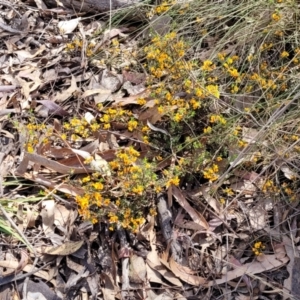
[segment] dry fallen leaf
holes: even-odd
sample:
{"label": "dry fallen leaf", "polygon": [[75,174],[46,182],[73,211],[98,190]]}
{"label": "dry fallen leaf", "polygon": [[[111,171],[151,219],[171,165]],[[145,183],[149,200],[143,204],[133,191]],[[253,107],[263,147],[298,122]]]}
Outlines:
{"label": "dry fallen leaf", "polygon": [[80,17],[78,18],[73,19],[66,21],[60,21],[57,26],[58,26],[59,30],[61,34],[69,34],[73,32],[78,25],[81,19]]}
{"label": "dry fallen leaf", "polygon": [[255,260],[251,262],[235,268],[234,270],[229,271],[220,278],[209,282],[206,286],[210,286],[219,285],[224,283],[238,278],[246,274],[250,276],[256,274],[263,273],[261,272],[269,271],[275,268],[278,268],[285,265],[289,260],[289,258],[285,257],[280,260],[276,259],[276,255],[265,255],[264,260],[260,262]]}
{"label": "dry fallen leaf", "polygon": [[205,285],[207,281],[205,278],[198,276],[192,275],[192,273],[194,273],[190,268],[183,266],[177,263],[173,258],[174,257],[170,257],[169,262],[169,266],[170,270],[174,273],[174,275],[178,277],[183,281],[195,286],[200,286]]}
{"label": "dry fallen leaf", "polygon": [[131,282],[136,283],[142,283],[146,282],[146,266],[145,262],[143,258],[133,254],[130,258],[129,273],[129,277]]}
{"label": "dry fallen leaf", "polygon": [[196,211],[193,209],[185,198],[181,191],[177,187],[173,186],[172,189],[173,195],[179,204],[183,207],[193,220],[196,223],[208,230],[209,229],[209,225],[205,219],[201,214],[201,213]]}
{"label": "dry fallen leaf", "polygon": [[65,101],[66,100],[72,96],[74,92],[78,90],[78,89],[75,77],[72,74],[71,85],[68,89],[64,90],[60,93],[57,93],[55,97],[54,96],[54,101],[61,102]]}
{"label": "dry fallen leaf", "polygon": [[53,246],[42,247],[39,249],[37,251],[43,254],[56,255],[62,256],[66,256],[71,254],[75,252],[80,249],[84,242],[82,239],[81,241],[72,242],[74,241],[65,242],[61,245],[53,247]]}
{"label": "dry fallen leaf", "polygon": [[53,200],[47,200],[42,202],[42,206],[41,215],[43,223],[43,228],[44,232],[47,237],[51,236],[54,232],[54,217],[55,201]]}
{"label": "dry fallen leaf", "polygon": [[53,115],[65,116],[69,115],[69,113],[63,109],[60,105],[58,105],[54,102],[50,100],[36,100],[37,103],[41,103],[44,106],[48,108],[50,113]]}

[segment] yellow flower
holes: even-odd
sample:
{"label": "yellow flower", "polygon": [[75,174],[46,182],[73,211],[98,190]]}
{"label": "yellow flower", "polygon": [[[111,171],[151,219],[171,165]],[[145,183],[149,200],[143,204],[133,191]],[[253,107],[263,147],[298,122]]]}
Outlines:
{"label": "yellow flower", "polygon": [[130,147],[127,149],[128,153],[129,154],[133,156],[138,157],[140,156],[140,153],[131,146],[132,147]]}
{"label": "yellow flower", "polygon": [[116,223],[118,220],[118,216],[117,216],[113,214],[112,214],[109,219],[109,222],[112,223]]}
{"label": "yellow flower", "polygon": [[275,12],[275,13],[272,14],[272,19],[276,22],[278,22],[281,18],[280,14],[279,14]]}
{"label": "yellow flower", "polygon": [[180,182],[180,180],[177,175],[176,177],[169,179],[167,183],[166,182],[166,186],[167,188],[172,185],[178,186]]}
{"label": "yellow flower", "polygon": [[196,101],[193,97],[190,101],[190,103],[192,106],[194,110],[195,110],[201,107],[201,105],[199,101]]}
{"label": "yellow flower", "polygon": [[131,209],[127,208],[124,213],[124,218],[129,218],[129,217],[131,214]]}
{"label": "yellow flower", "polygon": [[201,68],[202,71],[209,71],[207,72],[214,70],[215,68],[215,66],[211,60],[205,60],[203,63],[202,67]]}
{"label": "yellow flower", "polygon": [[105,123],[109,123],[111,119],[109,115],[107,114],[103,115],[103,116],[100,120]]}
{"label": "yellow flower", "polygon": [[174,117],[173,118],[174,121],[176,122],[180,122],[183,118],[183,117],[180,113],[176,113]]}
{"label": "yellow flower", "polygon": [[226,53],[218,53],[218,55],[217,55],[220,61],[224,61],[225,59]]}
{"label": "yellow flower", "polygon": [[133,193],[141,195],[143,192],[144,191],[144,187],[140,185],[135,187],[132,189],[132,191]]}
{"label": "yellow flower", "polygon": [[289,53],[287,51],[283,51],[280,56],[282,57],[280,58],[285,58],[289,57]]}
{"label": "yellow flower", "polygon": [[102,190],[104,186],[103,185],[101,182],[95,182],[97,183],[93,183],[93,187],[98,190]]}
{"label": "yellow flower", "polygon": [[104,205],[107,206],[110,204],[110,199],[108,199],[106,198],[103,202]]}
{"label": "yellow flower", "polygon": [[93,194],[94,200],[95,200],[95,204],[99,207],[103,206],[102,205],[102,201],[103,199],[101,194],[97,192]]}
{"label": "yellow flower", "polygon": [[156,193],[158,193],[162,191],[162,188],[160,186],[156,186],[154,189]]}
{"label": "yellow flower", "polygon": [[248,145],[247,142],[243,141],[244,140],[239,140],[238,142],[238,146],[242,148],[246,147]]}
{"label": "yellow flower", "polygon": [[209,85],[205,87],[207,88],[206,89],[209,94],[219,99],[220,97],[220,93],[217,85]]}
{"label": "yellow flower", "polygon": [[90,164],[93,160],[93,156],[90,156],[84,160],[84,164]]}
{"label": "yellow flower", "polygon": [[253,55],[251,54],[247,56],[248,63],[249,62],[253,60]]}
{"label": "yellow flower", "polygon": [[82,183],[85,183],[90,181],[91,179],[91,177],[89,176],[87,176],[82,179]]}
{"label": "yellow flower", "polygon": [[203,132],[206,134],[208,134],[212,132],[212,128],[209,126],[205,128],[204,128]]}
{"label": "yellow flower", "polygon": [[239,91],[239,87],[237,85],[233,85],[235,86],[232,86],[231,91],[232,94],[234,94],[238,92]]}
{"label": "yellow flower", "polygon": [[229,196],[235,195],[234,194],[234,193],[231,188],[226,188],[222,190],[228,195]]}
{"label": "yellow flower", "polygon": [[31,144],[27,144],[27,152],[29,153],[33,153],[34,151],[33,145]]}
{"label": "yellow flower", "polygon": [[146,132],[146,133],[150,131],[150,128],[148,126],[144,126],[142,129],[142,132]]}
{"label": "yellow flower", "polygon": [[214,164],[213,163],[212,169],[214,173],[215,171],[215,173],[219,171],[218,165]]}
{"label": "yellow flower", "polygon": [[233,68],[229,69],[228,70],[229,74],[233,77],[236,78],[240,76],[239,71],[238,73],[237,69]]}
{"label": "yellow flower", "polygon": [[164,107],[163,106],[159,106],[157,109],[159,114],[163,114],[164,112]]}
{"label": "yellow flower", "polygon": [[133,119],[129,121],[128,124],[128,129],[129,131],[133,131],[138,125],[138,122],[135,120]]}
{"label": "yellow flower", "polygon": [[261,241],[254,243],[254,245],[252,249],[252,250],[256,256],[261,255],[263,250],[265,249],[265,247]]}

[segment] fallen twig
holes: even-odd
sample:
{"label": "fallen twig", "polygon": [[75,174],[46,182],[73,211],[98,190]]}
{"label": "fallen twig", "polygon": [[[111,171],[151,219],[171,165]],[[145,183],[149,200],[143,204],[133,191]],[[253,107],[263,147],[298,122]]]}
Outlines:
{"label": "fallen twig", "polygon": [[181,256],[182,250],[180,245],[177,240],[172,238],[172,229],[173,231],[171,224],[172,217],[171,213],[167,207],[167,204],[163,194],[159,194],[161,195],[158,195],[158,201],[157,208],[158,206],[159,219],[161,227],[162,232],[165,239],[170,245],[171,252],[173,257],[176,262],[181,262]]}
{"label": "fallen twig", "polygon": [[[128,291],[130,287],[129,278],[129,258],[127,255],[125,256],[122,255],[122,284],[121,299],[126,299],[130,296],[129,295]],[[128,243],[127,243],[125,231],[119,227],[117,232],[118,232],[119,239],[120,241],[121,251],[119,252],[124,252],[124,249],[128,248]]]}

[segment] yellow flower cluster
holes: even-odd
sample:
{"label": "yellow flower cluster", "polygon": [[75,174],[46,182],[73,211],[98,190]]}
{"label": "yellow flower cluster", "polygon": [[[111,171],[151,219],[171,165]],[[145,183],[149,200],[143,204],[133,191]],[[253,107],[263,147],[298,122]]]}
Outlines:
{"label": "yellow flower cluster", "polygon": [[[132,147],[128,147],[117,151],[116,158],[109,163],[112,173],[112,181],[106,180],[104,185],[104,180],[100,174],[96,173],[86,176],[81,179],[81,184],[85,191],[83,195],[77,196],[76,200],[79,207],[77,212],[85,219],[89,219],[96,222],[101,218],[107,218],[107,221],[110,225],[109,229],[113,230],[118,223],[123,227],[135,231],[145,221],[142,215],[144,207],[151,206],[145,193],[150,189],[159,184],[154,170],[154,166],[145,160],[138,161],[140,153]],[[119,196],[117,199],[113,200],[118,194]],[[132,202],[127,201],[131,198]],[[91,209],[96,207],[97,209]]]}
{"label": "yellow flower cluster", "polygon": [[206,167],[203,172],[203,174],[204,178],[210,180],[208,181],[212,182],[216,181],[219,177],[218,173],[219,171],[218,165],[214,164],[210,167]]}
{"label": "yellow flower cluster", "polygon": [[[66,44],[66,48],[65,48],[67,52],[77,51],[81,51],[81,50],[83,46],[83,41],[80,39],[76,38],[71,42]],[[94,42],[89,42],[86,49],[86,53],[87,57],[90,57],[95,54],[94,51],[94,49],[96,45]]]}
{"label": "yellow flower cluster", "polygon": [[217,85],[207,85],[206,88],[206,92],[207,90],[208,94],[213,96],[219,99],[220,98],[220,94],[219,89]]}
{"label": "yellow flower cluster", "polygon": [[[25,146],[26,151],[30,153],[33,153],[36,146],[41,142],[46,145],[49,141],[49,137],[53,134],[53,128],[49,127],[46,127],[46,125],[42,123],[40,124],[34,124],[34,120],[31,120],[33,121],[29,123],[24,127],[26,128],[26,132],[27,140],[24,146]],[[40,141],[39,139],[39,135],[41,135],[44,134],[44,138]]]}
{"label": "yellow flower cluster", "polygon": [[211,123],[219,123],[224,125],[226,124],[226,120],[223,116],[219,115],[216,115],[214,114],[210,116],[209,121]]}
{"label": "yellow flower cluster", "polygon": [[[155,36],[152,40],[150,45],[144,48],[146,55],[148,69],[150,73],[147,84],[157,86],[152,92],[152,96],[156,99],[158,112],[162,115],[167,115],[176,123],[181,123],[184,119],[185,121],[193,115],[190,110],[197,110],[201,108],[202,104],[201,100],[208,96],[212,96],[219,97],[219,91],[217,86],[213,85],[208,85],[204,87],[199,83],[190,79],[190,71],[196,67],[196,63],[190,60],[185,62],[184,58],[188,45],[178,38],[176,32],[171,32],[163,36]],[[204,69],[213,69],[214,66],[208,61],[204,63]],[[188,100],[177,95],[183,92],[188,95],[192,95]],[[165,87],[165,81],[160,80],[163,76],[169,79],[169,87]]]}
{"label": "yellow flower cluster", "polygon": [[276,22],[277,22],[281,19],[281,15],[279,13],[275,12],[272,14],[272,20]]}
{"label": "yellow flower cluster", "polygon": [[258,256],[262,254],[264,249],[265,249],[265,247],[261,241],[257,242],[255,242],[253,247],[252,250],[255,255]]}
{"label": "yellow flower cluster", "polygon": [[205,60],[203,63],[202,68],[201,66],[201,70],[211,72],[209,71],[213,71],[216,67],[214,63],[210,60]]}
{"label": "yellow flower cluster", "polygon": [[278,187],[274,184],[273,180],[269,179],[268,180],[267,179],[263,185],[262,190],[265,193],[278,193],[280,191]]}

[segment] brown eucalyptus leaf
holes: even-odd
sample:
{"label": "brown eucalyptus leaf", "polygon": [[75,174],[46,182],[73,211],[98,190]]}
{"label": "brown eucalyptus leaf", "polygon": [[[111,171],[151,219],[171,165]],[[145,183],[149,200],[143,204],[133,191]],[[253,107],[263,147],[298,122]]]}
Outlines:
{"label": "brown eucalyptus leaf", "polygon": [[136,283],[142,283],[146,281],[146,266],[145,262],[143,258],[133,254],[130,258],[129,273],[129,277],[131,282]]}
{"label": "brown eucalyptus leaf", "polygon": [[208,230],[209,229],[209,225],[205,219],[200,212],[194,210],[187,201],[182,193],[177,187],[173,186],[172,189],[173,195],[179,204],[183,207],[193,220],[196,223]]}
{"label": "brown eucalyptus leaf", "polygon": [[71,241],[65,242],[61,245],[53,247],[52,246],[46,247],[42,247],[40,250],[41,253],[44,254],[54,255],[65,256],[69,255],[75,252],[80,249],[84,242],[82,239],[81,241],[77,241],[75,242]]}
{"label": "brown eucalyptus leaf", "polygon": [[69,113],[63,109],[60,105],[56,104],[54,101],[48,100],[36,100],[37,103],[41,103],[44,106],[49,109],[49,112],[53,115],[65,116],[69,115]]}

